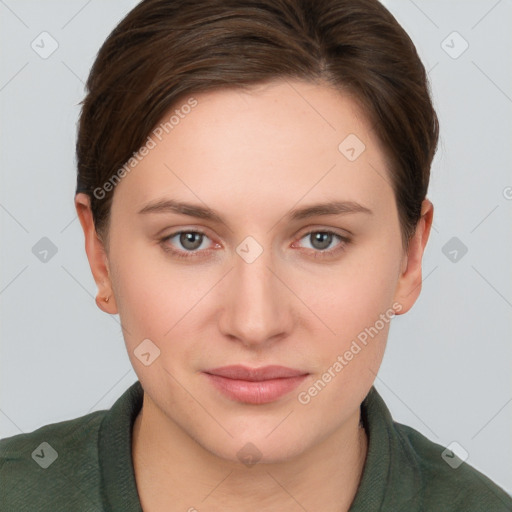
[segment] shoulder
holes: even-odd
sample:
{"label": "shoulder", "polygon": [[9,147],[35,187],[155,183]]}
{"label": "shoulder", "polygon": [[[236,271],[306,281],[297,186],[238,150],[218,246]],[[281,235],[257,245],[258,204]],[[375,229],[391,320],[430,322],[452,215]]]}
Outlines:
{"label": "shoulder", "polygon": [[11,510],[62,510],[66,509],[94,510],[96,506],[95,493],[99,487],[98,435],[101,422],[107,411],[98,411],[73,419],[43,426],[32,432],[15,435],[0,440],[0,512]]}
{"label": "shoulder", "polygon": [[406,463],[415,465],[418,469],[421,476],[421,500],[424,510],[443,510],[447,512],[463,511],[468,512],[481,512],[486,511],[501,512],[512,511],[512,498],[504,490],[475,468],[462,460],[451,450],[430,440],[419,432],[409,426],[394,422],[394,428],[402,448],[402,453],[409,459]]}
{"label": "shoulder", "polygon": [[97,411],[86,415],[65,421],[45,425],[31,432],[19,434],[6,438],[0,439],[0,463],[3,464],[7,461],[25,458],[27,450],[31,448],[36,441],[43,441],[58,440],[59,445],[65,442],[70,443],[79,440],[83,441],[83,434],[89,435],[99,428],[99,424],[107,411]]}

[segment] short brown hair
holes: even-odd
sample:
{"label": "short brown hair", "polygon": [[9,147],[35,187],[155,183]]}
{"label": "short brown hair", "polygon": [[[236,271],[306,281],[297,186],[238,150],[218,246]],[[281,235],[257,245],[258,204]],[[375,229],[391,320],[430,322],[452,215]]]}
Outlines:
{"label": "short brown hair", "polygon": [[99,51],[86,84],[87,94],[82,103],[76,147],[78,171],[76,191],[89,194],[96,233],[107,242],[113,189],[99,199],[94,192],[130,159],[164,115],[186,95],[223,88],[242,88],[278,79],[294,78],[312,82],[323,81],[352,96],[363,109],[384,148],[398,210],[404,247],[414,233],[428,188],[431,164],[437,147],[439,132],[438,119],[431,101],[427,75],[411,39],[388,10],[376,0],[144,0],[128,13],[108,37]]}

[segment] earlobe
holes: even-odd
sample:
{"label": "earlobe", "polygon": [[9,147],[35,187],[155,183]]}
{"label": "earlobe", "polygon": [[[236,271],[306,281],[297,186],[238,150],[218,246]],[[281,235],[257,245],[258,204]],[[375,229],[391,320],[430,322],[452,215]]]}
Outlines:
{"label": "earlobe", "polygon": [[75,195],[75,205],[80,223],[84,232],[85,240],[85,248],[90,267],[95,281],[98,287],[98,294],[95,300],[98,307],[103,311],[110,314],[117,314],[117,307],[113,293],[108,264],[108,258],[103,243],[98,236],[95,227],[91,208],[90,207],[90,197],[82,192]]}
{"label": "earlobe", "polygon": [[428,240],[433,219],[433,204],[426,198],[422,203],[421,216],[418,222],[415,233],[411,239],[409,245],[407,252],[402,263],[401,271],[395,293],[395,302],[398,302],[403,308],[396,314],[403,314],[410,310],[416,301],[421,291],[422,285],[422,259],[426,245]]}

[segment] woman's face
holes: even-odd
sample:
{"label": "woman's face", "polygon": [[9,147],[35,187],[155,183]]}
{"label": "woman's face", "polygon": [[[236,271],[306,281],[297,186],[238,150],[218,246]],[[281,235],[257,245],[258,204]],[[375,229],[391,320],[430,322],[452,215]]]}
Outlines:
{"label": "woman's face", "polygon": [[[178,109],[174,122],[152,133],[151,149],[116,187],[112,203],[108,263],[114,299],[102,308],[120,315],[129,356],[146,394],[145,407],[158,423],[180,429],[212,454],[235,461],[248,457],[266,462],[284,460],[302,453],[359,419],[359,406],[373,384],[382,359],[393,311],[403,314],[412,306],[421,288],[421,256],[428,233],[405,254],[402,247],[398,213],[382,150],[371,127],[350,98],[326,86],[282,81],[243,92],[228,90],[194,95],[193,108],[175,106],[164,122]],[[207,374],[234,364],[256,369],[273,364],[292,369],[294,378],[269,379],[284,374],[260,375],[260,383]],[[191,206],[153,210],[149,206],[167,201]],[[330,208],[312,207],[329,203]]]}

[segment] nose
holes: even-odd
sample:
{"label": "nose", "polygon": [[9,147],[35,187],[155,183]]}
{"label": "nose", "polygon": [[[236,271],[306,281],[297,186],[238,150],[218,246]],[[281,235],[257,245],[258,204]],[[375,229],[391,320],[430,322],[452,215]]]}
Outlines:
{"label": "nose", "polygon": [[279,274],[274,267],[270,250],[266,249],[253,261],[241,257],[238,253],[234,255],[234,268],[228,275],[219,293],[222,309],[219,319],[219,328],[224,335],[253,349],[262,349],[289,335],[293,326],[293,303],[290,290],[282,283],[286,281],[286,276]]}

